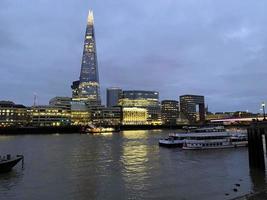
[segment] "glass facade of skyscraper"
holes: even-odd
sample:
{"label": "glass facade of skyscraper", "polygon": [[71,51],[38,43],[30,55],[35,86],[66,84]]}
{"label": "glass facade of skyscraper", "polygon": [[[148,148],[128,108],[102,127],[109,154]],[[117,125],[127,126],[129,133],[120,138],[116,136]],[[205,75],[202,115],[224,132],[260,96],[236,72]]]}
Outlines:
{"label": "glass facade of skyscraper", "polygon": [[77,81],[73,82],[72,88],[73,92],[73,100],[83,101],[85,102],[90,106],[101,105],[100,90],[99,79],[97,58],[96,45],[95,37],[94,24],[93,12],[90,10],[88,16],[87,25],[84,43],[84,47],[82,61],[80,76],[80,77],[79,81]]}

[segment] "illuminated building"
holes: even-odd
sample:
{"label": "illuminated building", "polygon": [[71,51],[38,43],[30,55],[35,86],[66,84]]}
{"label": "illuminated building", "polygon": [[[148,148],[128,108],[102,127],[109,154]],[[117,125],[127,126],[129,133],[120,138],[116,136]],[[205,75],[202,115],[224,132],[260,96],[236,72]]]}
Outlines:
{"label": "illuminated building", "polygon": [[106,93],[107,103],[106,101],[107,107],[109,107],[118,106],[119,100],[121,97],[122,93],[122,89],[121,88],[117,88],[113,87],[111,88],[107,88]]}
{"label": "illuminated building", "polygon": [[44,126],[65,126],[70,125],[70,116],[71,118],[70,112],[68,109],[58,108],[60,107],[48,106],[33,106],[35,107],[31,107],[31,122],[32,126],[37,126],[35,127]]}
{"label": "illuminated building", "polygon": [[161,102],[161,117],[163,124],[168,125],[176,125],[176,122],[179,116],[179,102],[174,100],[165,100]]}
{"label": "illuminated building", "polygon": [[52,98],[49,102],[49,105],[61,108],[70,110],[71,108],[71,98],[69,97],[56,97]]}
{"label": "illuminated building", "polygon": [[73,100],[86,102],[89,107],[92,106],[101,105],[100,90],[99,80],[98,67],[95,36],[94,25],[94,21],[93,12],[90,10],[88,15],[86,33],[85,35],[84,46],[82,61],[80,76],[79,80],[78,81],[74,81],[71,87],[72,89]]}
{"label": "illuminated building", "polygon": [[233,115],[232,113],[230,116],[230,114],[222,112],[219,112],[215,113],[214,114],[212,113],[206,114],[206,117],[205,118],[207,121],[219,119],[231,118]]}
{"label": "illuminated building", "polygon": [[71,104],[71,125],[82,126],[90,125],[91,123],[91,114],[85,102],[79,101],[72,101]]}
{"label": "illuminated building", "polygon": [[17,104],[13,103],[15,102],[7,101],[0,101],[0,127],[15,126],[17,127],[24,126],[28,125],[30,120],[29,110],[25,106]]}
{"label": "illuminated building", "polygon": [[132,107],[130,108],[122,108],[122,124],[127,125],[143,125],[147,124],[148,114],[147,115],[147,110],[144,108],[140,108]]}
{"label": "illuminated building", "polygon": [[119,101],[119,105],[123,107],[124,108],[143,108],[147,110],[147,122],[150,124],[160,124],[161,122],[160,104],[159,101],[159,93],[155,91],[144,91],[136,90],[133,90],[129,91],[123,91],[122,96],[122,97]]}
{"label": "illuminated building", "polygon": [[98,107],[91,109],[91,119],[93,124],[97,126],[105,127],[112,126],[116,126],[121,124],[121,107]]}
{"label": "illuminated building", "polygon": [[183,115],[189,120],[189,123],[194,123],[198,122],[203,123],[205,122],[205,107],[204,96],[194,95],[182,95],[184,96],[180,96],[180,110]]}
{"label": "illuminated building", "polygon": [[236,111],[234,112],[217,112],[213,114],[214,113],[210,113],[206,114],[206,119],[207,121],[216,120],[227,119],[234,118],[238,119],[236,118],[252,118],[257,119],[255,118],[261,117],[259,115],[245,111]]}

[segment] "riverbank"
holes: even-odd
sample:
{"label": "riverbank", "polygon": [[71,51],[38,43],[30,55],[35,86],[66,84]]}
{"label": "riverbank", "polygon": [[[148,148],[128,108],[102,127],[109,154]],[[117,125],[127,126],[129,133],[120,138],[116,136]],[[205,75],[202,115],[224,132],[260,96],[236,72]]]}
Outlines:
{"label": "riverbank", "polygon": [[14,135],[33,134],[45,134],[62,133],[66,134],[77,133],[81,133],[82,131],[81,127],[77,126],[65,126],[61,127],[1,127],[0,130],[0,135]]}
{"label": "riverbank", "polygon": [[[47,134],[60,133],[64,134],[77,133],[84,133],[86,129],[86,127],[78,126],[61,126],[57,127],[53,126],[47,127],[49,126],[45,126],[43,127],[0,127],[0,135],[27,134]],[[159,125],[120,125],[122,126],[117,126],[111,127],[116,130],[115,132],[119,131],[130,130],[148,130],[167,129],[182,129],[184,125],[178,125],[170,127],[171,126]]]}
{"label": "riverbank", "polygon": [[[57,127],[53,126],[49,127],[44,126],[46,127],[0,127],[0,135],[13,135],[19,134],[17,135],[24,134],[47,134],[60,133],[64,134],[79,133],[84,133],[86,128],[87,127],[77,126],[61,126]],[[177,125],[173,126],[161,125],[121,125],[119,126],[115,126],[111,128],[113,128],[117,131],[134,130],[180,130],[189,125]],[[227,128],[247,128],[247,126],[242,126],[238,125],[234,126],[230,125],[232,126],[224,126]],[[202,127],[206,125],[191,125],[189,126],[198,127]]]}

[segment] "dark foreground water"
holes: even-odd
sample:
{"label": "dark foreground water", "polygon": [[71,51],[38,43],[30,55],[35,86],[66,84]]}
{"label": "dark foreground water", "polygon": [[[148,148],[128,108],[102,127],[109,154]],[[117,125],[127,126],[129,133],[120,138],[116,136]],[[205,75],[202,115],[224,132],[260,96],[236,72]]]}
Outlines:
{"label": "dark foreground water", "polygon": [[[250,192],[265,187],[265,176],[250,171],[248,165],[248,157],[247,148],[197,151],[184,151],[180,149],[166,149],[158,146],[158,138],[168,135],[168,131],[125,131],[125,132],[93,136],[76,134],[70,135],[36,135],[14,136],[0,136],[0,154],[23,154],[25,158],[25,165],[23,171],[20,164],[10,173],[0,175],[0,199],[32,200],[73,199],[77,200],[100,199],[200,199],[230,199]],[[235,187],[236,183],[240,184],[240,187]],[[233,188],[239,189],[234,193]]]}

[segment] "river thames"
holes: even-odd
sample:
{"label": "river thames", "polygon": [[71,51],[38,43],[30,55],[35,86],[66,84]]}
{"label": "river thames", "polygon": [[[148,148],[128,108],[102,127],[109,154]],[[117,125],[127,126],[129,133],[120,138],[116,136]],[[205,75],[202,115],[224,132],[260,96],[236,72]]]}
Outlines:
{"label": "river thames", "polygon": [[[91,135],[69,134],[0,136],[0,149],[1,155],[10,154],[23,154],[25,158],[24,170],[19,163],[12,172],[0,175],[0,199],[40,200],[55,199],[74,200],[103,199],[184,199],[206,199],[210,200],[231,199],[266,187],[265,176],[249,170],[247,148],[209,150],[197,151],[186,151],[178,148],[170,149],[158,146],[158,139],[167,136],[170,131],[165,130],[125,131],[117,133],[98,135]],[[237,193],[232,189],[237,188]],[[240,184],[239,188],[234,184]]]}

